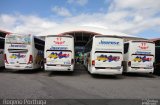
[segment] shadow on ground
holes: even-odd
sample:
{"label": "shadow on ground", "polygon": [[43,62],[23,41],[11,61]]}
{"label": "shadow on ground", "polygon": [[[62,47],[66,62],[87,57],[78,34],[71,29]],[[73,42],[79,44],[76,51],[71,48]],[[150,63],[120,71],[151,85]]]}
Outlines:
{"label": "shadow on ground", "polygon": [[112,80],[116,79],[115,80],[119,79],[123,79],[126,78],[122,75],[105,75],[93,74],[91,75],[90,73],[91,77],[98,79],[114,79]]}
{"label": "shadow on ground", "polygon": [[126,78],[122,75],[105,75],[91,74],[88,72],[84,65],[80,64],[76,64],[75,67],[74,71],[73,72],[67,71],[53,71],[48,73],[50,74],[48,74],[50,77],[55,76],[74,76],[87,75],[91,77],[91,78],[102,79],[116,79],[114,80],[118,79],[122,79]]}
{"label": "shadow on ground", "polygon": [[51,71],[49,72],[49,76],[78,76],[87,74],[87,72],[85,68],[82,64],[75,64],[75,66],[74,71]]}
{"label": "shadow on ground", "polygon": [[142,77],[151,78],[155,78],[157,77],[153,74],[145,73],[123,73],[124,76],[133,77]]}
{"label": "shadow on ground", "polygon": [[74,72],[68,71],[53,71],[49,72],[48,76],[52,77],[53,76],[73,76]]}
{"label": "shadow on ground", "polygon": [[40,69],[36,69],[34,70],[16,70],[18,71],[6,70],[6,72],[8,72],[18,74],[34,74],[39,73],[44,71]]}

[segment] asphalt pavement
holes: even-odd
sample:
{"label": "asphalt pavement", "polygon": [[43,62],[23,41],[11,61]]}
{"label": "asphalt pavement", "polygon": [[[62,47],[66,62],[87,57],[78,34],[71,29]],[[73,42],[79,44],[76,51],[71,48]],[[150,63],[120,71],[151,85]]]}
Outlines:
{"label": "asphalt pavement", "polygon": [[93,75],[89,74],[83,65],[76,65],[75,71],[73,73],[67,72],[46,72],[41,70],[29,71],[5,71],[7,70],[0,71],[0,99],[55,99],[148,99],[159,99],[160,97],[160,76],[158,76],[150,74],[129,74],[113,76],[97,75]]}

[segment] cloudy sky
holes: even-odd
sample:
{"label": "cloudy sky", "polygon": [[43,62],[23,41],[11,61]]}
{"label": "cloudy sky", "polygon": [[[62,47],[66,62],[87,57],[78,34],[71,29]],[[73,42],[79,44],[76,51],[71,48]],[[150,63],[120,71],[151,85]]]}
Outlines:
{"label": "cloudy sky", "polygon": [[160,37],[160,0],[0,0],[0,30],[2,30],[19,33],[30,33],[39,34],[47,30],[51,30],[57,26],[62,25],[86,25],[91,26],[104,27],[113,30],[129,34],[147,38],[155,38]]}

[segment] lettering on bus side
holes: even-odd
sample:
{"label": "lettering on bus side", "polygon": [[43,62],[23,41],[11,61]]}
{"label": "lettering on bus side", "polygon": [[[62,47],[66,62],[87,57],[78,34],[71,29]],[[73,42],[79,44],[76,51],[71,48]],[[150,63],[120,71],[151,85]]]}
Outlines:
{"label": "lettering on bus side", "polygon": [[151,52],[148,52],[136,51],[135,54],[151,54]]}
{"label": "lettering on bus side", "polygon": [[102,40],[98,43],[104,45],[119,45],[121,43],[114,41],[106,41]]}
{"label": "lettering on bus side", "polygon": [[20,47],[25,48],[26,46],[27,45],[20,44],[14,45],[16,44],[12,44],[8,47]]}
{"label": "lettering on bus side", "polygon": [[67,50],[69,48],[65,47],[53,47],[53,46],[49,49],[52,50]]}
{"label": "lettering on bus side", "polygon": [[43,51],[38,50],[38,52],[36,56],[35,62],[37,63],[35,64],[40,64],[43,59],[43,53],[44,55]]}

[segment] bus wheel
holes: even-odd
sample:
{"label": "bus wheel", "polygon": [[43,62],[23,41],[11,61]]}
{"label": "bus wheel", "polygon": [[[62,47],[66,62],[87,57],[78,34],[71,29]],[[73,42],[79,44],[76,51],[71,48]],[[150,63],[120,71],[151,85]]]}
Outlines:
{"label": "bus wheel", "polygon": [[44,70],[44,66],[42,65],[41,64],[41,69]]}
{"label": "bus wheel", "polygon": [[89,65],[87,63],[87,69],[89,72]]}
{"label": "bus wheel", "polygon": [[88,64],[87,69],[88,73],[91,74],[89,69],[89,65]]}
{"label": "bus wheel", "polygon": [[70,71],[70,74],[73,75],[74,75],[74,71]]}
{"label": "bus wheel", "polygon": [[44,70],[44,65],[42,61],[41,64],[41,69]]}

